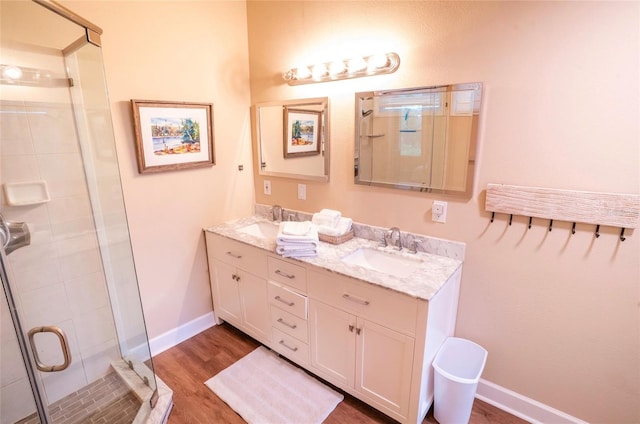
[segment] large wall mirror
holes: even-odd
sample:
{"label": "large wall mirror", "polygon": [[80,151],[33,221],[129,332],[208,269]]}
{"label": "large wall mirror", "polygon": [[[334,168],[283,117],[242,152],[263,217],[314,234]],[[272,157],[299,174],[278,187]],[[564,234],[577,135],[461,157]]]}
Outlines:
{"label": "large wall mirror", "polygon": [[274,176],[320,181],[329,181],[329,130],[328,97],[261,103],[253,106],[259,175]]}
{"label": "large wall mirror", "polygon": [[475,154],[482,89],[482,83],[467,83],[452,85],[357,93],[355,101],[355,183],[381,186],[433,193],[452,194],[471,197],[473,184]]}

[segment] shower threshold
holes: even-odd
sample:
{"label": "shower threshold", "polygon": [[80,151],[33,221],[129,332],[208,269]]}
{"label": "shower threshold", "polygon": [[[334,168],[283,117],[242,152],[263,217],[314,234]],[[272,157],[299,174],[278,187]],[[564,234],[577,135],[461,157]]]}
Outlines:
{"label": "shower threshold", "polygon": [[[84,424],[165,424],[173,406],[173,391],[156,376],[158,392],[158,398],[155,408],[151,408],[150,401],[153,391],[143,383],[139,376],[132,371],[123,360],[111,363],[114,371],[101,378],[55,402],[50,406],[49,411],[53,424],[70,424],[82,422]],[[35,413],[16,422],[15,424],[40,424],[39,416]]]}

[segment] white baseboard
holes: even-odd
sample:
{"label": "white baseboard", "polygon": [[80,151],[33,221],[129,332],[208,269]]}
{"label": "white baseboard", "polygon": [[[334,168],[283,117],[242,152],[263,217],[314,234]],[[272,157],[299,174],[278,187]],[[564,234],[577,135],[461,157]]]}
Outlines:
{"label": "white baseboard", "polygon": [[171,330],[166,332],[150,340],[149,341],[150,349],[152,357],[186,340],[215,325],[215,318],[213,312],[210,312]]}
{"label": "white baseboard", "polygon": [[513,415],[532,423],[577,424],[587,424],[586,422],[570,415],[493,383],[480,379],[477,387],[476,398],[492,405]]}

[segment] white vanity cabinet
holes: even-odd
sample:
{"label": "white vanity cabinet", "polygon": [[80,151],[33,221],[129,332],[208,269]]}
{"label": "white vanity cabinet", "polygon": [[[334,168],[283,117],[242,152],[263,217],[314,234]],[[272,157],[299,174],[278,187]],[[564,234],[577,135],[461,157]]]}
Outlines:
{"label": "white vanity cabinet", "polygon": [[[461,262],[453,259],[431,258],[434,264],[426,274],[415,275],[416,280],[402,282],[409,285],[434,284],[432,292],[426,295],[409,295],[406,290],[387,288],[394,282],[369,283],[366,275],[350,278],[338,270],[341,265],[334,264],[329,253],[316,264],[284,258],[272,252],[267,245],[249,241],[245,243],[207,231],[206,236],[214,309],[217,318],[227,321],[269,347],[323,379],[402,423],[420,424],[433,402],[433,361],[438,350],[446,338],[454,334],[461,274]],[[364,241],[352,240],[351,245],[363,245]],[[381,276],[375,273],[370,281]]]}
{"label": "white vanity cabinet", "polygon": [[397,419],[404,420],[408,417],[414,352],[417,299],[344,277],[313,271],[309,271],[311,367],[313,371],[341,388],[355,390],[359,397]]}
{"label": "white vanity cabinet", "polygon": [[260,341],[265,342],[271,338],[270,310],[267,300],[267,277],[268,273],[266,253],[257,248],[207,232],[206,234],[207,248],[211,277],[211,286],[213,298],[214,310],[217,318],[227,321]]}

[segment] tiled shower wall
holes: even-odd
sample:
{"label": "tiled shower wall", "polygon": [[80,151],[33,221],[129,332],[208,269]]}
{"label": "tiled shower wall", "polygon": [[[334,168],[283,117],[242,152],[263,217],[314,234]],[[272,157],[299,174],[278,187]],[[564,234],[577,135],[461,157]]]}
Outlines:
{"label": "tiled shower wall", "polygon": [[[32,233],[32,244],[9,254],[7,268],[25,332],[32,327],[57,324],[68,336],[72,358],[71,366],[64,371],[41,375],[48,403],[52,403],[105,375],[109,370],[109,362],[120,357],[113,319],[105,282],[74,120],[67,88],[38,88],[40,100],[34,101],[34,89],[27,87],[2,87],[2,99],[0,106],[0,178],[1,184],[34,181],[46,181],[51,200],[46,203],[24,206],[8,206],[3,192],[1,210],[7,220],[27,222]],[[24,373],[4,371],[22,368],[20,355],[5,356],[5,342],[12,344],[10,324],[3,305],[2,334],[2,399],[9,399],[9,393],[26,384]],[[46,363],[62,363],[61,351],[56,336],[41,333],[36,339],[41,360]],[[58,51],[57,61],[61,74],[63,63]],[[52,65],[52,58],[47,58],[48,70]],[[6,351],[14,351],[8,345]]]}

